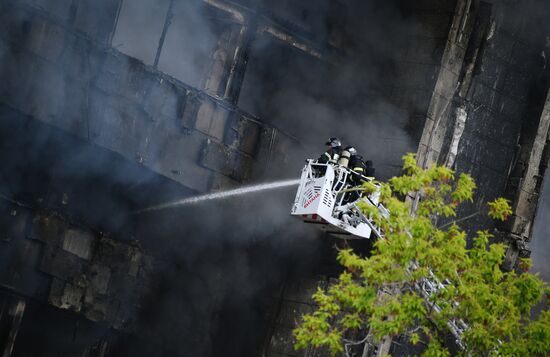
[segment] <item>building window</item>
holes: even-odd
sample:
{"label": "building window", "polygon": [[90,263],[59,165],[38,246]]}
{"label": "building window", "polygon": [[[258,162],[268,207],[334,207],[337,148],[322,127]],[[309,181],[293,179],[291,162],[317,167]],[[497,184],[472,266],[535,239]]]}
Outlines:
{"label": "building window", "polygon": [[115,32],[112,43],[113,47],[124,53],[158,69],[192,86],[210,91],[215,94],[222,91],[224,76],[232,59],[234,47],[233,42],[241,27],[233,21],[229,14],[214,8],[200,0],[123,0]]}
{"label": "building window", "polygon": [[171,16],[172,17],[159,58],[158,67],[161,71],[168,73],[181,80],[193,86],[202,88],[204,76],[211,62],[210,58],[216,47],[219,35],[213,31],[207,6],[201,1],[178,1],[173,4]]}
{"label": "building window", "polygon": [[123,0],[120,10],[117,24],[111,45],[118,50],[130,56],[138,59],[149,65],[153,65],[155,61],[156,55],[165,24],[171,0]]}

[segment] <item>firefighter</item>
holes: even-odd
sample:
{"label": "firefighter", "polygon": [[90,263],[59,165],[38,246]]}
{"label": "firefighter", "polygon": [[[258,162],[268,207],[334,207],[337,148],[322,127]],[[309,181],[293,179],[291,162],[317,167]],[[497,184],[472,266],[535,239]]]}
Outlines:
{"label": "firefighter", "polygon": [[[339,161],[339,165],[346,167],[352,171],[347,178],[347,187],[353,187],[360,186],[363,181],[361,176],[364,171],[364,163],[361,156],[357,154],[357,150],[353,146],[348,146],[342,151],[342,155]],[[347,203],[355,201],[360,198],[360,193],[357,191],[353,191],[344,194],[343,202]]]}
{"label": "firefighter", "polygon": [[365,175],[367,167],[361,155],[358,155],[356,149],[351,147],[347,149],[351,154],[348,166],[352,173],[350,176],[350,181],[352,185],[357,186],[361,185],[364,181],[363,176]]}
{"label": "firefighter", "polygon": [[328,147],[327,151],[317,160],[320,163],[326,163],[337,164],[339,157],[340,159],[341,149],[341,144],[340,139],[332,137],[334,138],[329,138],[329,140],[325,143]]}

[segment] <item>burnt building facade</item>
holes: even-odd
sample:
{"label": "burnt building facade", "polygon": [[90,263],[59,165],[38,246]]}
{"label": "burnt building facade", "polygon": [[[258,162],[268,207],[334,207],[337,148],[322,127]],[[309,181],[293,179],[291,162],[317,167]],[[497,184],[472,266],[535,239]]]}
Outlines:
{"label": "burnt building facade", "polygon": [[[318,351],[294,352],[291,331],[302,312],[312,310],[311,289],[329,282],[337,268],[332,265],[332,241],[291,221],[287,216],[293,192],[192,208],[136,214],[142,208],[192,195],[231,188],[254,182],[297,177],[304,159],[318,155],[327,136],[339,136],[374,160],[380,179],[398,174],[402,154],[416,150],[420,166],[437,162],[473,175],[478,184],[478,199],[461,212],[467,229],[491,228],[498,239],[511,243],[506,266],[513,269],[519,257],[529,255],[529,243],[548,156],[548,67],[546,61],[550,32],[544,20],[550,9],[543,1],[484,1],[462,0],[391,1],[115,0],[0,0],[0,155],[3,164],[0,173],[0,344],[5,356],[224,355],[300,356],[322,354]],[[505,225],[496,227],[476,214],[483,202],[502,195],[514,202],[514,217]],[[398,344],[387,344],[393,356],[401,354]]]}

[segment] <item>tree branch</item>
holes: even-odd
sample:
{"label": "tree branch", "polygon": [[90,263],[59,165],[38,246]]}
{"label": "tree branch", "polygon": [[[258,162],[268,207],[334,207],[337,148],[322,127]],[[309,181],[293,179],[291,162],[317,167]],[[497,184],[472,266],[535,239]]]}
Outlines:
{"label": "tree branch", "polygon": [[362,340],[358,341],[353,341],[345,339],[343,339],[345,346],[344,345],[346,356],[347,357],[351,357],[349,349],[352,346],[360,345],[364,343],[368,343],[367,341],[370,337],[370,330],[369,328],[369,332]]}
{"label": "tree branch", "polygon": [[460,219],[454,220],[445,224],[441,226],[437,227],[437,229],[442,229],[447,227],[453,224],[462,222],[472,218],[476,216],[481,213],[481,210],[478,211],[473,213]]}

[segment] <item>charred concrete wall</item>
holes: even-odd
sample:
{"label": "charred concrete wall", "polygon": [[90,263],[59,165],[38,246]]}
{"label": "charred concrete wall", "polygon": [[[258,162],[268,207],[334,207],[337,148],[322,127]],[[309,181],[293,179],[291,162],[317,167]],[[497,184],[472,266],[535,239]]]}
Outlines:
{"label": "charred concrete wall", "polygon": [[[295,176],[306,158],[318,155],[325,137],[337,135],[375,161],[381,179],[399,173],[401,155],[420,146],[418,158],[449,163],[459,171],[472,172],[480,187],[480,202],[502,194],[515,199],[517,223],[512,227],[499,227],[505,236],[530,237],[525,222],[531,221],[541,180],[531,180],[544,172],[546,118],[541,117],[543,98],[537,95],[547,85],[540,53],[544,48],[542,27],[528,20],[539,2],[421,1],[197,1],[0,0],[0,55],[1,223],[2,227],[0,341],[14,356],[36,353],[33,347],[51,354],[70,353],[104,356],[109,354],[228,355],[294,355],[290,333],[299,313],[311,310],[310,293],[320,280],[325,286],[338,269],[333,264],[332,241],[291,224],[287,219],[288,199],[285,195],[264,197],[255,203],[237,201],[234,205],[136,218],[128,214],[147,205],[256,180]],[[39,329],[52,321],[51,338],[45,338]],[[464,223],[476,228],[488,224],[476,217]],[[531,202],[524,208],[521,193],[527,193]],[[465,210],[464,216],[479,208],[477,202]],[[466,114],[465,123],[457,113],[460,107]]]}
{"label": "charred concrete wall", "polygon": [[[510,2],[506,1],[487,1],[473,2],[459,1],[456,21],[451,29],[439,76],[431,102],[427,120],[418,151],[418,163],[425,166],[435,162],[472,175],[478,184],[475,202],[461,208],[459,223],[470,234],[483,228],[494,234],[494,240],[508,245],[507,254],[503,269],[523,269],[518,258],[529,257],[533,223],[539,200],[542,181],[548,164],[548,100],[549,74],[546,62],[547,41],[550,30],[544,19],[550,12],[549,5],[541,1]],[[485,203],[498,197],[506,197],[513,205],[513,216],[502,225],[487,218]],[[395,344],[393,353],[404,353],[403,349]]]}
{"label": "charred concrete wall", "polygon": [[[154,272],[154,259],[139,246],[133,222],[126,216],[134,210],[162,201],[213,189],[225,188],[250,179],[254,163],[267,154],[276,163],[278,145],[293,140],[235,107],[231,101],[203,88],[214,88],[211,76],[205,84],[185,83],[159,59],[159,67],[142,63],[111,46],[113,36],[118,39],[117,25],[123,9],[120,1],[1,1],[0,6],[0,55],[2,86],[0,97],[2,149],[1,191],[3,236],[1,268],[2,302],[2,347],[17,355],[69,353],[106,354],[111,329],[131,336],[143,302],[152,287],[148,274]],[[51,338],[46,338],[39,330],[48,327]],[[151,338],[150,347],[160,343],[159,339]],[[156,52],[158,41],[151,39]],[[259,173],[264,165],[255,165]],[[205,62],[213,57],[208,52]]]}
{"label": "charred concrete wall", "polygon": [[[427,124],[419,148],[419,162],[424,165],[434,161],[451,166],[459,172],[467,172],[473,175],[478,185],[476,202],[462,211],[463,217],[470,217],[462,223],[468,229],[497,229],[496,236],[510,244],[507,268],[515,266],[518,254],[529,255],[526,243],[530,238],[542,181],[548,160],[543,154],[547,141],[548,128],[547,115],[543,112],[548,89],[548,75],[545,52],[548,29],[543,19],[550,9],[540,1],[516,2],[481,2],[472,4],[460,17],[462,26],[450,35],[447,54],[450,65],[441,72],[430,107]],[[510,199],[514,204],[514,216],[505,225],[497,227],[483,214],[485,202],[501,196]]]}
{"label": "charred concrete wall", "polygon": [[[60,2],[4,2],[2,10],[2,50],[3,74],[6,84],[3,88],[3,103],[37,119],[63,129],[80,138],[116,152],[130,160],[139,163],[196,191],[205,191],[213,185],[241,181],[249,177],[250,167],[259,145],[260,136],[268,130],[252,118],[199,89],[194,88],[175,79],[177,73],[165,74],[110,47],[112,36],[121,32],[116,30],[120,2],[79,2],[73,6],[70,1]],[[240,140],[246,133],[246,140]],[[206,54],[204,61],[209,62]]]}

